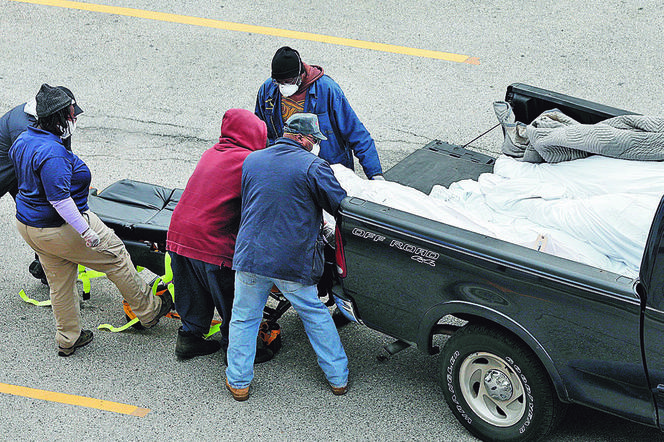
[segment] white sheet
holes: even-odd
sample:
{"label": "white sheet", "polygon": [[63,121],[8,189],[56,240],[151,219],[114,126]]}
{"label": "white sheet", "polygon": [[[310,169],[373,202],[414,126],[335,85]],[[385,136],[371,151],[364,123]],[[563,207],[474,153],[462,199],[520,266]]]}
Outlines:
{"label": "white sheet", "polygon": [[637,277],[645,243],[657,205],[664,192],[664,162],[629,161],[598,156],[552,164],[546,163],[539,164],[520,162],[502,155],[495,162],[494,173],[481,175],[477,181],[465,180],[454,183],[447,188],[435,185],[429,196],[412,188],[388,181],[366,181],[341,165],[332,166],[337,178],[348,194],[374,202],[479,233],[630,277]]}

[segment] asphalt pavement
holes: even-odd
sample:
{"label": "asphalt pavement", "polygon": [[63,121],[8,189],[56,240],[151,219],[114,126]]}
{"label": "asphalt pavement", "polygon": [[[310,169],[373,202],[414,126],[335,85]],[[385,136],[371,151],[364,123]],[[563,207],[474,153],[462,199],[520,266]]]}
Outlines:
{"label": "asphalt pavement", "polygon": [[[94,2],[0,0],[0,114],[34,96],[42,83],[69,86],[85,112],[79,118],[72,149],[92,168],[93,186],[101,189],[125,177],[170,187],[183,187],[203,151],[216,142],[223,113],[232,106],[253,110],[258,86],[270,75],[270,61],[277,48],[287,44],[299,50],[305,62],[322,66],[342,87],[352,106],[374,138],[385,170],[434,139],[464,145],[497,123],[491,102],[503,99],[507,85],[520,82],[652,116],[664,114],[662,95],[664,2],[628,0],[531,2],[513,1],[420,2],[323,0],[308,4],[292,0],[203,2],[191,0],[106,0]],[[476,441],[455,419],[445,404],[438,381],[438,358],[410,348],[381,363],[376,357],[391,338],[354,324],[339,331],[350,360],[351,385],[348,395],[336,398],[329,390],[297,316],[291,310],[281,319],[285,347],[273,361],[257,366],[250,401],[237,403],[225,392],[222,354],[178,362],[173,354],[178,321],[166,318],[152,330],[115,333],[96,331],[93,343],[68,358],[56,357],[51,309],[25,303],[17,296],[21,289],[37,300],[48,299],[48,289],[27,272],[33,254],[15,230],[13,201],[7,196],[0,199],[0,305],[4,314],[0,326],[0,384],[81,396],[150,410],[142,417],[82,406],[26,397],[22,389],[0,394],[0,440],[160,441],[198,440],[291,441],[353,440]],[[651,441],[662,437],[659,431],[581,407],[573,407],[550,441]],[[81,304],[84,327],[124,322],[120,296],[110,281],[94,279],[91,299]],[[469,145],[472,149],[497,156],[503,136],[497,129]]]}

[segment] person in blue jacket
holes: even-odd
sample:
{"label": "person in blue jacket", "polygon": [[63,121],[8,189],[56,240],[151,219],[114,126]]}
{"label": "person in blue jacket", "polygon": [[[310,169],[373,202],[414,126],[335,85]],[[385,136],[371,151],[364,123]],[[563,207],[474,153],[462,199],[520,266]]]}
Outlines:
{"label": "person in blue jacket", "polygon": [[367,177],[371,179],[382,179],[382,169],[375,143],[367,129],[361,122],[352,108],[339,85],[331,78],[325,74],[322,67],[307,64],[302,61],[298,52],[286,46],[277,50],[272,60],[271,78],[267,79],[260,88],[257,95],[255,114],[266,123],[268,130],[268,143],[271,144],[283,134],[284,121],[294,114],[301,112],[312,113],[317,115],[321,130],[326,139],[321,141],[319,156],[331,164],[342,164],[354,171],[353,154],[357,157]]}
{"label": "person in blue jacket", "polygon": [[[14,142],[21,134],[27,130],[28,126],[33,126],[36,122],[36,99],[33,98],[27,102],[17,106],[5,113],[0,119],[0,198],[8,192],[14,200],[18,192],[18,185],[16,175],[13,164],[9,156],[9,150]],[[35,254],[35,260],[29,265],[30,272],[35,278],[40,279],[42,283],[47,284],[47,280],[40,263],[37,254]],[[72,92],[67,88],[63,86],[57,86],[63,91],[75,102],[75,98]],[[74,103],[75,117],[84,111]],[[66,148],[70,149],[70,144],[71,138],[66,138],[63,142]]]}
{"label": "person in blue jacket", "polygon": [[0,119],[0,198],[8,192],[14,199],[18,191],[18,186],[13,164],[8,154],[10,148],[18,136],[26,130],[28,126],[34,124],[36,120],[36,103],[34,100],[15,107],[4,114]]}
{"label": "person in blue jacket", "polygon": [[241,186],[241,221],[236,241],[233,268],[235,272],[235,293],[229,330],[229,345],[227,354],[226,387],[237,401],[248,399],[256,348],[256,338],[263,315],[263,310],[271,289],[274,284],[290,302],[302,320],[308,337],[334,394],[341,395],[346,392],[348,379],[348,361],[332,317],[318,295],[317,284],[322,275],[324,262],[322,227],[322,209],[335,216],[346,194],[335,177],[328,163],[316,155],[320,142],[327,138],[320,131],[316,115],[308,113],[296,113],[286,123],[283,136],[269,148],[249,153],[243,164]]}

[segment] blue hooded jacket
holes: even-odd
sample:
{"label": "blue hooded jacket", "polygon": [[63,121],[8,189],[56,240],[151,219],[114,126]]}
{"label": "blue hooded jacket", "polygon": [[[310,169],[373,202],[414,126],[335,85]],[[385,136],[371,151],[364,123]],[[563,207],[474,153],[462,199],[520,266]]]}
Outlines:
{"label": "blue hooded jacket", "polygon": [[346,193],[341,187],[327,162],[307,151],[295,141],[280,137],[273,146],[250,153],[243,163],[241,191],[242,195],[241,218],[239,232],[236,240],[233,270],[253,273],[263,276],[294,282],[309,286],[317,283],[323,273],[324,257],[323,252],[324,244],[321,232],[322,220],[322,209],[335,216]]}
{"label": "blue hooded jacket", "polygon": [[[378,174],[382,174],[382,169],[374,141],[368,131],[356,115],[338,84],[326,74],[311,84],[307,90],[303,112],[317,114],[321,130],[328,140],[321,142],[321,148],[319,156],[331,164],[341,164],[354,170],[353,155],[357,156],[366,176],[370,178]],[[255,114],[266,123],[268,130],[268,143],[273,144],[277,138],[282,136],[284,124],[281,112],[281,95],[277,85],[271,78],[266,80],[259,90],[256,103]]]}

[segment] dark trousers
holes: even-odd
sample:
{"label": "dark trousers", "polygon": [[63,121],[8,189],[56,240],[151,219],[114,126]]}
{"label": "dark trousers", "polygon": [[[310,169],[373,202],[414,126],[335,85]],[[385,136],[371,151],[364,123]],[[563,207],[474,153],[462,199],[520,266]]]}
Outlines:
{"label": "dark trousers", "polygon": [[221,329],[221,342],[224,349],[228,347],[228,329],[232,310],[234,295],[234,277],[235,273],[232,269],[181,256],[173,252],[168,252],[172,259],[171,264],[175,294],[175,307],[181,318],[183,331],[202,335],[208,332],[216,308],[222,320]]}

